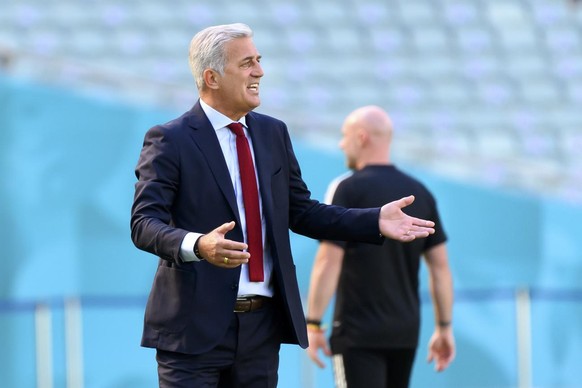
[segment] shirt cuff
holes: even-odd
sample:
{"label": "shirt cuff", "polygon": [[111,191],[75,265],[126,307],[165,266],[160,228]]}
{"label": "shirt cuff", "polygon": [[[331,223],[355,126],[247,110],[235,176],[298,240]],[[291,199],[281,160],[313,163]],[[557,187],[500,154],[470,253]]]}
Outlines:
{"label": "shirt cuff", "polygon": [[191,262],[193,261],[195,262],[202,261],[194,254],[194,246],[196,242],[203,234],[190,232],[184,238],[181,244],[180,251],[180,256],[183,262]]}

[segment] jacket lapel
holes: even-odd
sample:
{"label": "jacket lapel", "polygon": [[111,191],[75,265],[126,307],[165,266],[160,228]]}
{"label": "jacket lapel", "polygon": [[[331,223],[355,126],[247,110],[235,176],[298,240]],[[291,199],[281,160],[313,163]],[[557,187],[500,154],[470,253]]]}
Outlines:
{"label": "jacket lapel", "polygon": [[190,127],[193,128],[192,137],[198,148],[205,158],[209,168],[236,218],[237,225],[241,225],[234,191],[227,166],[216,134],[198,101],[190,111],[189,122]]}

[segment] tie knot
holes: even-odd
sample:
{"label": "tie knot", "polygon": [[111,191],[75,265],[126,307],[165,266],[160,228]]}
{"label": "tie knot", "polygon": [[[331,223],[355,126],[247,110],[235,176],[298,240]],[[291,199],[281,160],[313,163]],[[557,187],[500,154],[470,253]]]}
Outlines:
{"label": "tie knot", "polygon": [[227,127],[238,136],[244,136],[243,126],[241,123],[237,122],[230,123]]}

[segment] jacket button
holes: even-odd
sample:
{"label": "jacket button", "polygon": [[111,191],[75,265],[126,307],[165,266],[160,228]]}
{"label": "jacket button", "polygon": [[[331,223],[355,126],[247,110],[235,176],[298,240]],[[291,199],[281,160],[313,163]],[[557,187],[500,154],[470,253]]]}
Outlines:
{"label": "jacket button", "polygon": [[234,289],[238,289],[238,284],[232,284],[231,289],[236,290]]}

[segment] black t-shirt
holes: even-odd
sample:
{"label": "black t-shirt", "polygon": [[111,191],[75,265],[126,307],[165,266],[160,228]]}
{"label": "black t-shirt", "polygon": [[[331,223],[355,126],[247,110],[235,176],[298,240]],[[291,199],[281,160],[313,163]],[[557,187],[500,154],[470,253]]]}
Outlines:
{"label": "black t-shirt", "polygon": [[391,165],[371,165],[360,170],[340,177],[330,185],[327,195],[327,201],[337,205],[355,208],[379,207],[387,203],[412,194],[416,197],[414,203],[403,210],[407,215],[435,221],[435,233],[427,238],[415,240],[409,243],[402,243],[387,238],[382,245],[350,242],[333,242],[345,248],[345,254],[337,291],[332,332],[330,343],[335,354],[341,352],[348,346],[383,348],[417,348],[420,322],[419,283],[418,277],[421,255],[428,249],[447,240],[440,220],[435,200],[432,195],[422,183]]}

